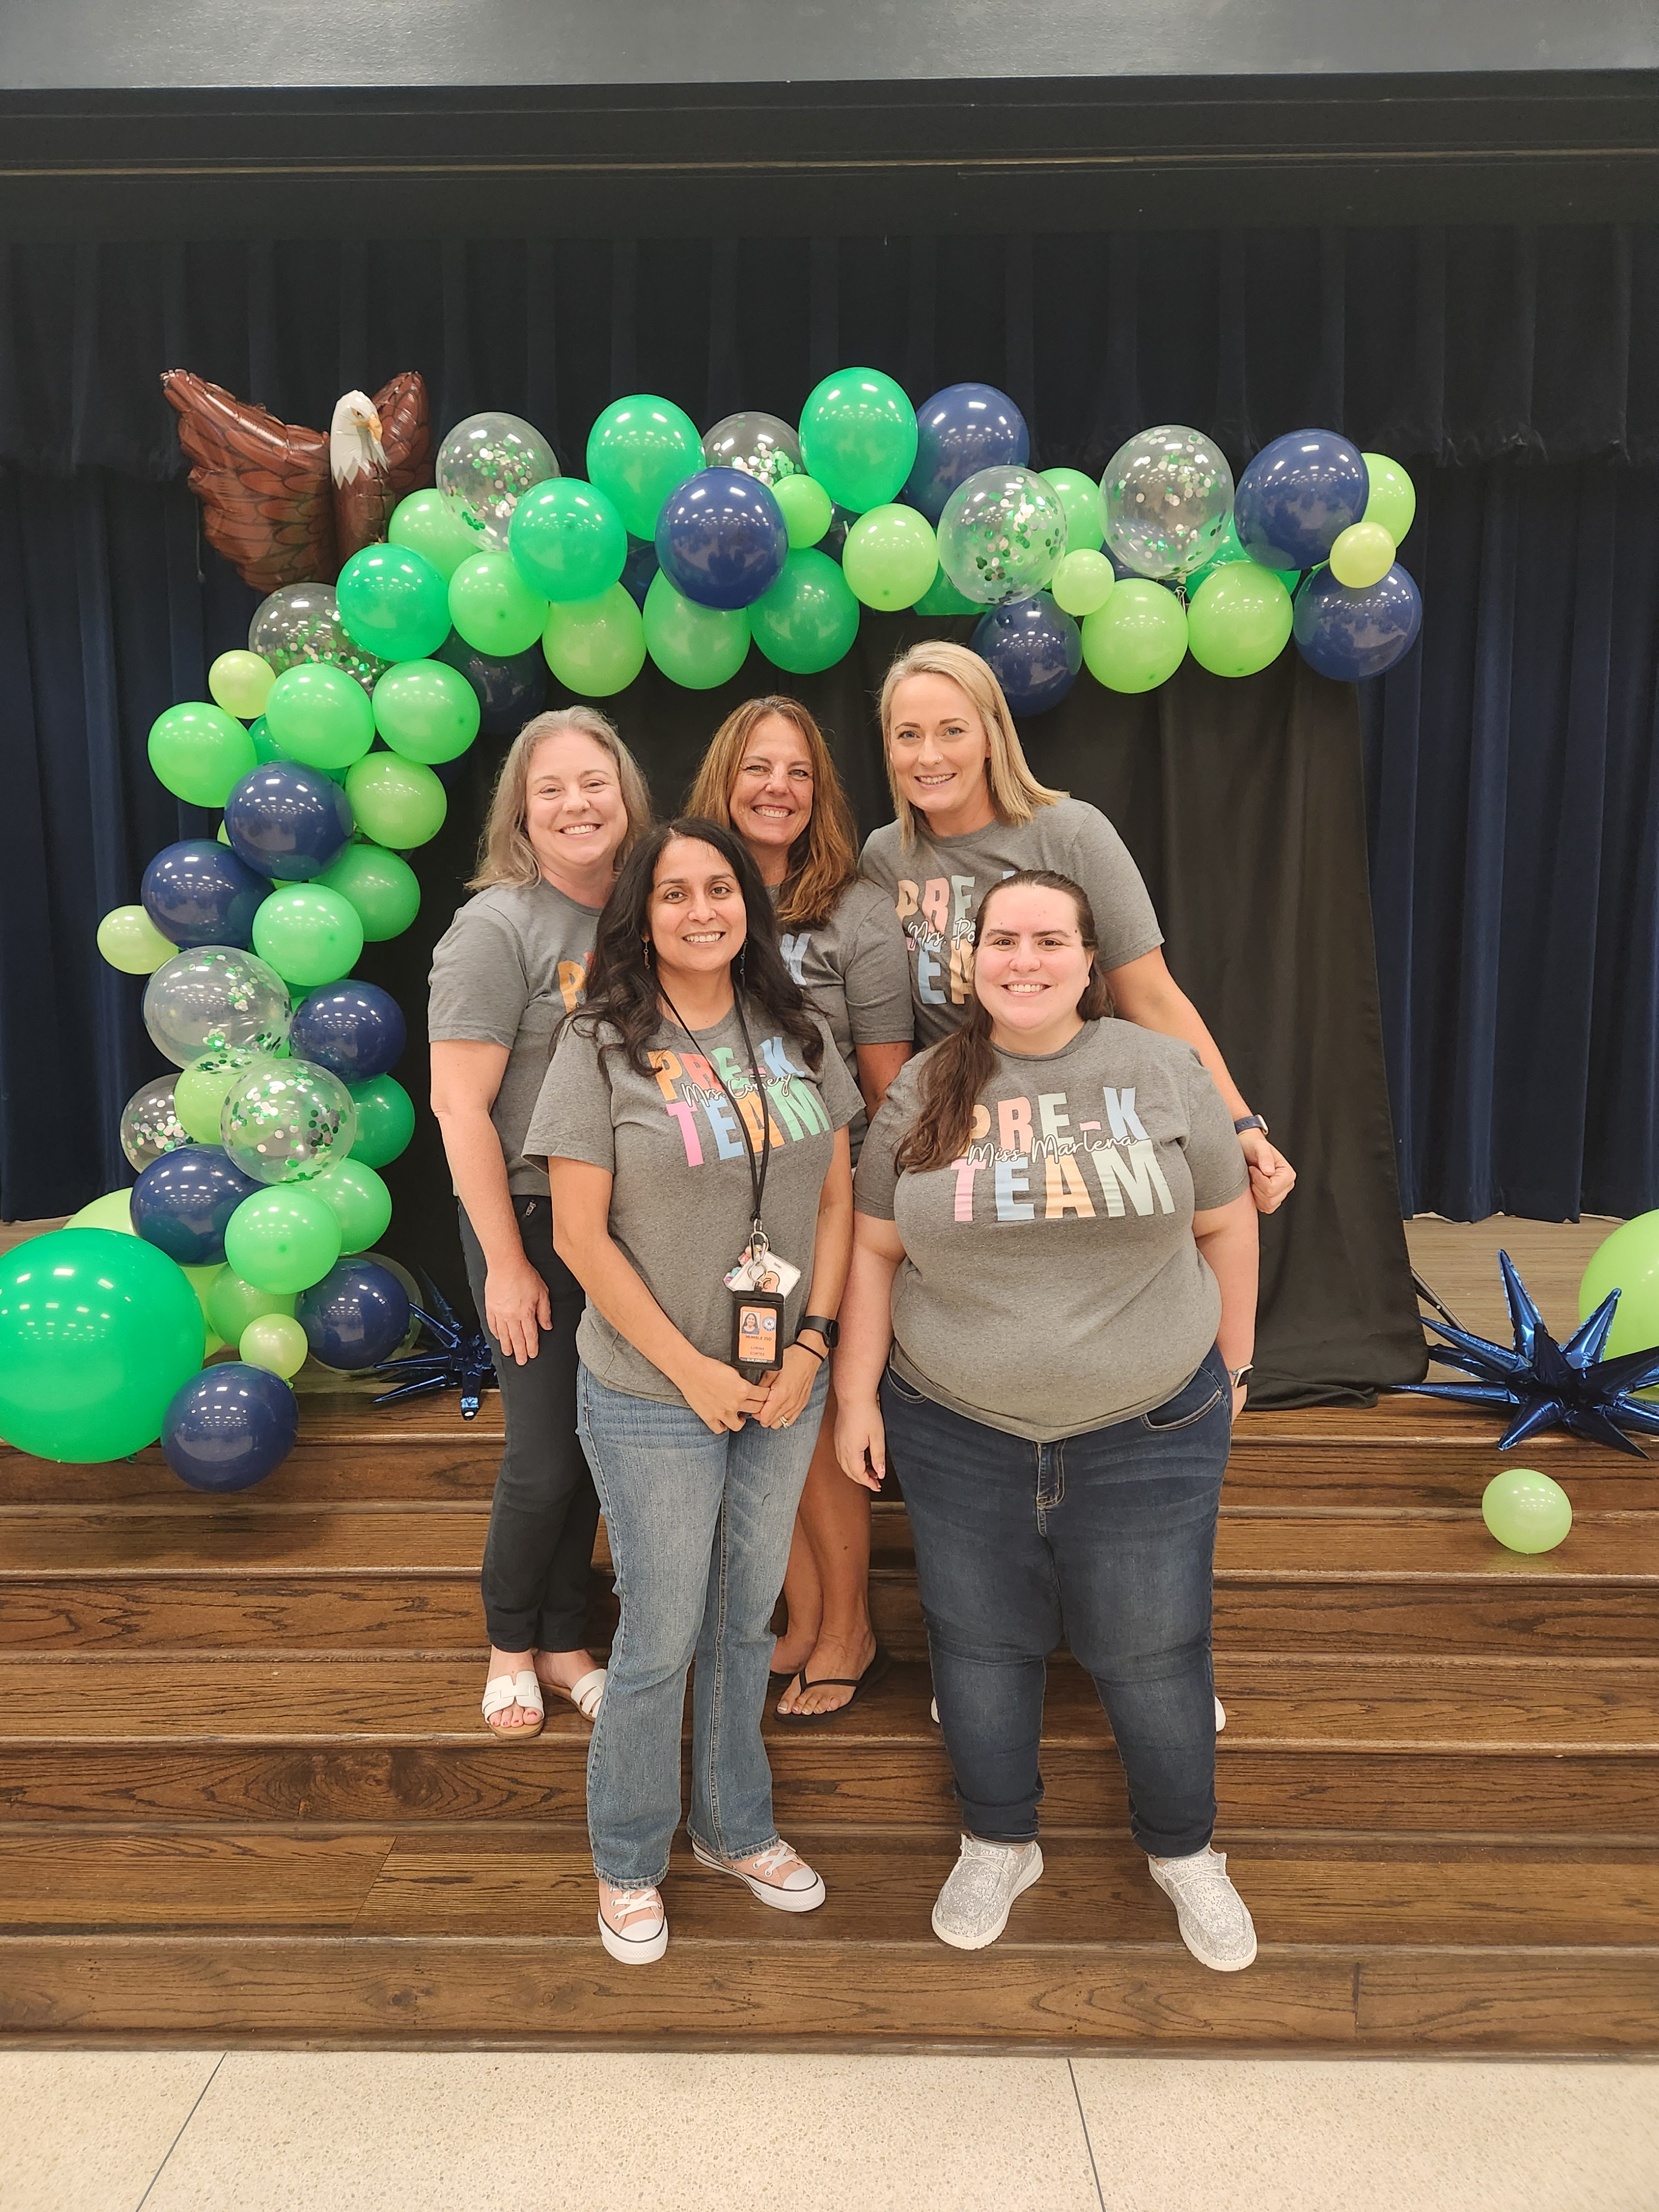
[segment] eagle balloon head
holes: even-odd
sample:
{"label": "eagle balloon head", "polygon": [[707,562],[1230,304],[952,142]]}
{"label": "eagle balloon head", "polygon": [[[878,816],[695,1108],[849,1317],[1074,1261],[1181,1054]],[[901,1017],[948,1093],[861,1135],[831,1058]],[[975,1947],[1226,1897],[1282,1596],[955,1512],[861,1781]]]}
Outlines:
{"label": "eagle balloon head", "polygon": [[367,469],[383,473],[386,466],[381,440],[381,422],[372,400],[363,392],[355,390],[343,394],[337,403],[331,422],[330,437],[331,475],[337,484],[349,483]]}

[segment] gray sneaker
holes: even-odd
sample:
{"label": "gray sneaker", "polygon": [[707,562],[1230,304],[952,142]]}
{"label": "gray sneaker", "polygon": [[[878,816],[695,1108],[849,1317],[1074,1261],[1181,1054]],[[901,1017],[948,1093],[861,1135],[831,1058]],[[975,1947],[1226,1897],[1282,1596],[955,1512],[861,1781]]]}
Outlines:
{"label": "gray sneaker", "polygon": [[1208,1850],[1172,1859],[1149,1859],[1151,1877],[1176,1905],[1180,1936],[1191,1954],[1204,1966],[1222,1972],[1242,1971],[1256,1959],[1257,1942],[1251,1915],[1226,1874],[1226,1855]]}
{"label": "gray sneaker", "polygon": [[1040,1848],[1035,1841],[1018,1846],[987,1842],[965,1834],[961,1838],[959,1859],[939,1893],[932,1915],[933,1931],[946,1944],[965,1950],[976,1950],[993,1943],[1004,1931],[1013,1901],[1040,1878],[1044,1868]]}

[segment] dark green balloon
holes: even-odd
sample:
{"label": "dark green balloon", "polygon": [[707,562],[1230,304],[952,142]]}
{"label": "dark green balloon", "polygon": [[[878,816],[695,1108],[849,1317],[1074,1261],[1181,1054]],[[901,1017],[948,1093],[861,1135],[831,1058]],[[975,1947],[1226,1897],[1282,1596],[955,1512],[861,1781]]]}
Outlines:
{"label": "dark green balloon", "polygon": [[356,1107],[357,1131],[349,1158],[378,1170],[400,1156],[411,1140],[415,1127],[415,1109],[409,1092],[389,1073],[347,1086]]}
{"label": "dark green balloon", "polygon": [[754,642],[774,665],[793,674],[813,673],[830,667],[843,657],[858,635],[860,606],[839,566],[830,556],[810,548],[789,552],[779,578],[748,611]]}

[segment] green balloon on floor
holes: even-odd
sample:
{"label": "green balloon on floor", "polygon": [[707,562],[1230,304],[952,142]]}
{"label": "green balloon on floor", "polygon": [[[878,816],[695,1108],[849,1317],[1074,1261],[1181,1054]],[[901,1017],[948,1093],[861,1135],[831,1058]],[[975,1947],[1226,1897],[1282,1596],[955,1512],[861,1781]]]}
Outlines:
{"label": "green balloon on floor", "polygon": [[1579,1320],[1586,1319],[1614,1289],[1620,1293],[1603,1357],[1616,1358],[1659,1345],[1659,1210],[1636,1216],[1620,1224],[1596,1248],[1580,1282]]}
{"label": "green balloon on floor", "polygon": [[1505,1548],[1525,1555],[1551,1551],[1561,1543],[1571,1529],[1572,1516],[1568,1494],[1552,1478],[1536,1470],[1518,1468],[1503,1470],[1488,1483],[1482,1496],[1482,1516],[1490,1533]]}

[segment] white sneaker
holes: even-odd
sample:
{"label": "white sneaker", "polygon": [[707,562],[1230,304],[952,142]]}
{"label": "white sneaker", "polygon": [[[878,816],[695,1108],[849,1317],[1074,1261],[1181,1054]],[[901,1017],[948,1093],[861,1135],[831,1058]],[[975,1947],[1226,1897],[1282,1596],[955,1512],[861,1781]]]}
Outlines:
{"label": "white sneaker", "polygon": [[659,1961],[666,1949],[668,1936],[665,1912],[659,1889],[651,1886],[622,1889],[601,1881],[598,1924],[604,1947],[613,1959],[628,1965],[641,1965]]}
{"label": "white sneaker", "polygon": [[988,1947],[1003,1934],[1013,1901],[1040,1878],[1043,1870],[1042,1855],[1036,1840],[1016,1847],[962,1835],[958,1861],[941,1890],[932,1915],[933,1931],[946,1944],[966,1951]]}
{"label": "white sneaker", "polygon": [[1218,1734],[1224,1730],[1226,1724],[1226,1716],[1225,1710],[1220,1699],[1217,1697],[1213,1698],[1214,1709],[1215,1729]]}
{"label": "white sneaker", "polygon": [[811,1911],[823,1904],[827,1893],[822,1878],[781,1838],[763,1850],[742,1860],[727,1860],[707,1850],[694,1838],[692,1842],[694,1855],[701,1865],[741,1879],[758,1899],[776,1909],[798,1913]]}
{"label": "white sneaker", "polygon": [[1152,1878],[1176,1905],[1180,1936],[1191,1954],[1204,1966],[1222,1972],[1239,1972],[1250,1965],[1257,1955],[1257,1942],[1251,1915],[1226,1874],[1226,1855],[1208,1850],[1176,1858],[1148,1860]]}

